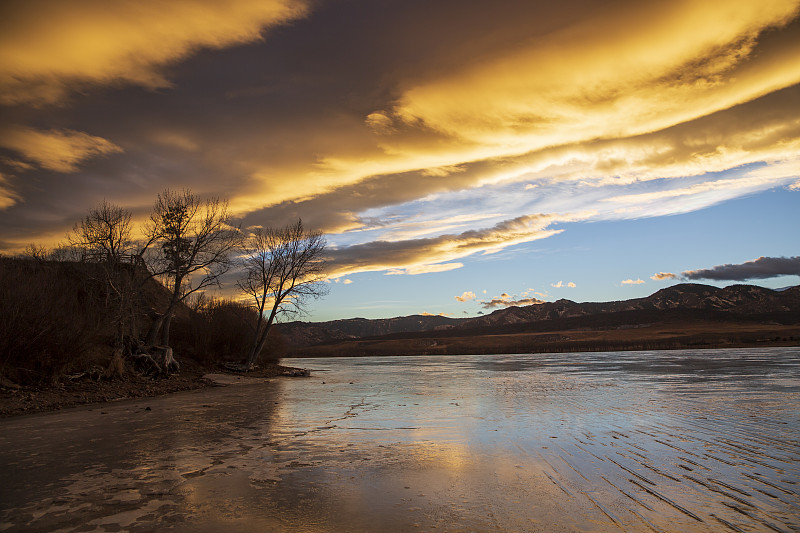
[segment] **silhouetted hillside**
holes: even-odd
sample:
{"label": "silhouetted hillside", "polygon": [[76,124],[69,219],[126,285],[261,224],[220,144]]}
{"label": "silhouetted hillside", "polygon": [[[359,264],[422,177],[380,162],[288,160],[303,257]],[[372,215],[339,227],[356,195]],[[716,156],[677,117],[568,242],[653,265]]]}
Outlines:
{"label": "silhouetted hillside", "polygon": [[[169,304],[170,292],[141,265],[123,263],[112,266],[96,262],[48,261],[21,258],[0,257],[0,379],[21,384],[53,384],[65,376],[90,373],[95,376],[118,377],[125,372],[126,362],[118,360],[132,339],[142,339],[149,329],[154,312],[163,313]],[[194,311],[181,302],[176,308],[171,346],[179,360],[205,364],[242,358],[252,339],[250,325],[255,319],[255,311],[230,301],[212,301]],[[265,351],[278,358],[284,349],[276,333]]]}

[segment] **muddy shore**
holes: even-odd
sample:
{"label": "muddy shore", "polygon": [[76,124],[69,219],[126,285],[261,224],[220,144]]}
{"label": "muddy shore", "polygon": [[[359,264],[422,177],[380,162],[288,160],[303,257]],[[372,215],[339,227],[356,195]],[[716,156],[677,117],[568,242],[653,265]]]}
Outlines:
{"label": "muddy shore", "polygon": [[[61,409],[83,405],[130,399],[160,396],[176,392],[193,390],[231,383],[240,380],[277,377],[295,369],[275,364],[267,365],[245,374],[232,373],[220,368],[199,365],[191,360],[187,360],[179,373],[158,377],[145,376],[132,372],[127,372],[123,378],[111,379],[99,379],[90,375],[86,375],[75,379],[66,379],[56,385],[28,386],[0,385],[0,418],[43,412],[56,411]],[[229,379],[219,378],[227,375]]]}

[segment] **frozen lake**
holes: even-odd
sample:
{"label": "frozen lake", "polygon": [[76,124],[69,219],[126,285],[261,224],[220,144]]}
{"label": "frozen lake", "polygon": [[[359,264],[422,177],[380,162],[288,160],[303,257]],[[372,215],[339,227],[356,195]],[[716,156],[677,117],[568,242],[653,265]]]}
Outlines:
{"label": "frozen lake", "polygon": [[800,348],[763,349],[474,356],[399,357],[283,360],[284,364],[314,369],[311,377],[234,386],[0,420],[0,531],[720,531],[800,531]]}

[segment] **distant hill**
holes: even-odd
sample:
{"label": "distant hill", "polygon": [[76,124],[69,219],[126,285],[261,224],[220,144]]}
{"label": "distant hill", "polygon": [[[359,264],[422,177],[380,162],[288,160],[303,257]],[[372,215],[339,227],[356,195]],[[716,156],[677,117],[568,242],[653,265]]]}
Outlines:
{"label": "distant hill", "polygon": [[[520,348],[521,337],[528,336],[532,344],[525,349],[536,349],[534,336],[539,337],[548,332],[581,331],[616,331],[615,340],[606,339],[611,349],[625,345],[627,341],[620,331],[640,330],[627,335],[628,339],[638,338],[636,345],[645,344],[643,330],[654,332],[656,326],[670,324],[676,330],[670,340],[659,334],[658,347],[674,347],[689,340],[674,340],[687,336],[680,331],[701,335],[709,332],[706,344],[737,342],[745,344],[756,341],[737,337],[745,331],[758,330],[758,335],[771,335],[781,342],[791,342],[795,328],[800,333],[800,285],[779,291],[751,285],[734,285],[722,288],[699,284],[679,284],[658,291],[647,297],[622,301],[578,303],[566,300],[503,309],[484,316],[465,319],[418,315],[372,320],[360,318],[317,323],[295,322],[281,325],[281,331],[296,355],[324,355],[346,350],[343,343],[365,341],[349,348],[362,353],[367,340],[371,341],[371,353],[380,351],[380,342],[395,342],[390,351],[401,350],[400,340],[445,339],[484,337],[478,344],[481,351],[502,351],[509,339],[500,339],[496,336],[516,336],[513,345]],[[572,342],[575,336],[562,335],[558,338],[551,336],[542,347]],[[581,340],[586,344],[599,341],[599,333]],[[408,353],[421,351],[407,342]],[[705,330],[697,329],[699,324],[705,324]],[[432,345],[441,350],[442,343]],[[764,325],[772,332],[765,334]],[[420,345],[430,347],[432,341]],[[340,350],[332,349],[339,344]]]}
{"label": "distant hill", "polygon": [[454,319],[442,316],[413,315],[384,319],[369,319],[361,318],[345,319],[319,323],[298,321],[281,324],[280,329],[282,335],[291,346],[298,347],[304,347],[329,342],[403,333],[421,332],[444,328],[454,327],[462,323],[463,319]]}

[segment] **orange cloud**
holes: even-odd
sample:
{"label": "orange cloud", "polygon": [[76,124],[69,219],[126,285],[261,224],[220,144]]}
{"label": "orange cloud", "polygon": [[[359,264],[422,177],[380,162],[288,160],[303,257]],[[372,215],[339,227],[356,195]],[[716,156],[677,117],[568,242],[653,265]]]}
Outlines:
{"label": "orange cloud", "polygon": [[0,102],[7,104],[27,103],[48,104],[62,101],[72,88],[93,84],[108,84],[121,81],[151,88],[164,87],[170,85],[160,70],[162,66],[182,58],[200,48],[222,48],[260,39],[264,28],[302,16],[306,11],[305,2],[290,0],[234,0],[223,2],[200,0],[110,2],[100,5],[92,0],[29,0],[4,7],[0,46]]}

